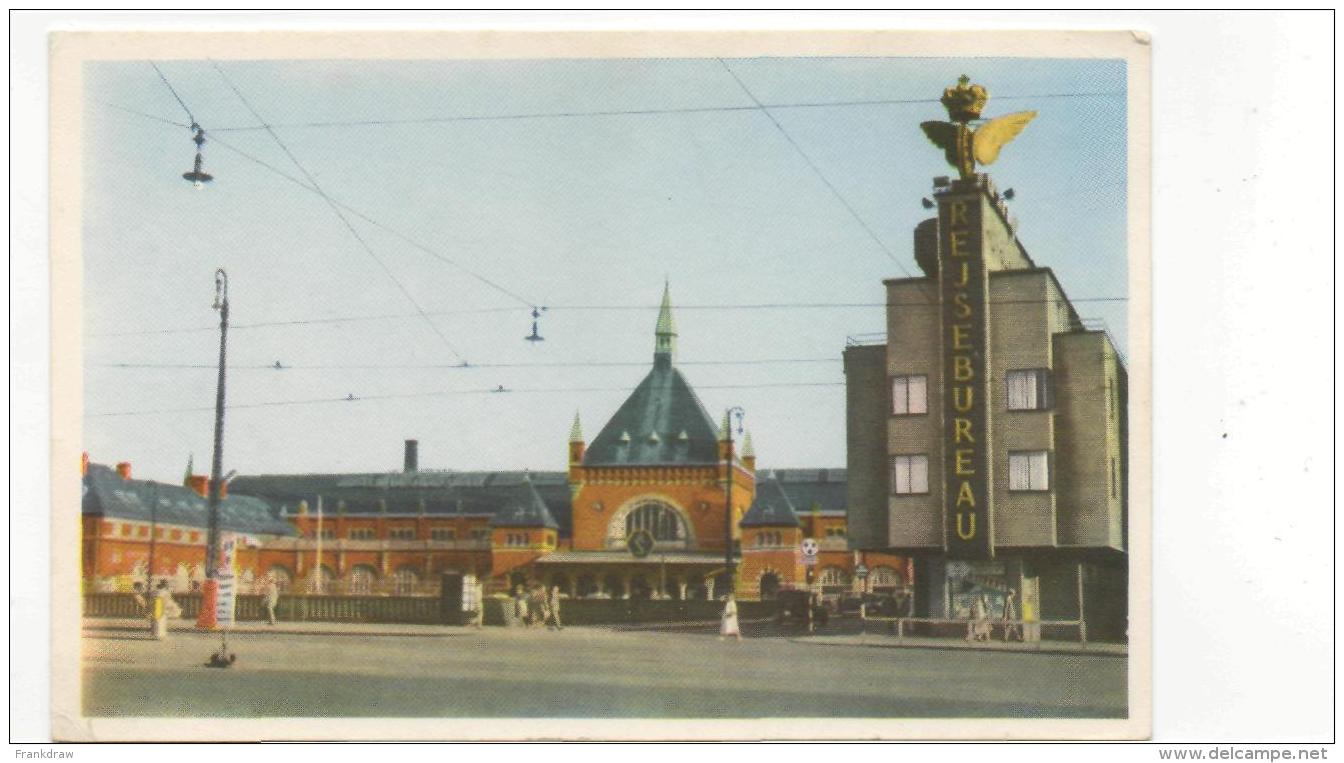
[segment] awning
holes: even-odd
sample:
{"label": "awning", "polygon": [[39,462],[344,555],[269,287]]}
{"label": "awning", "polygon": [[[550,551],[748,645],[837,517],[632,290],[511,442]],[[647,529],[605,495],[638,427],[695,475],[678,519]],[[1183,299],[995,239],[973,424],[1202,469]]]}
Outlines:
{"label": "awning", "polygon": [[661,553],[655,551],[641,559],[626,551],[558,551],[534,560],[535,564],[566,564],[570,565],[601,564],[645,565],[649,566],[668,565],[690,565],[701,566],[722,565],[725,559],[721,554],[680,551]]}

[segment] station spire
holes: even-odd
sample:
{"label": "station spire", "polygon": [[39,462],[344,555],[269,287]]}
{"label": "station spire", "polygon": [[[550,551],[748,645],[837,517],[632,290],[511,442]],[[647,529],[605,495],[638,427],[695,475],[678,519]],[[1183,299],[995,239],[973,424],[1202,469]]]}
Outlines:
{"label": "station spire", "polygon": [[671,309],[669,284],[665,280],[665,286],[655,331],[655,362],[659,361],[666,356],[666,362],[670,364],[675,354],[677,332]]}

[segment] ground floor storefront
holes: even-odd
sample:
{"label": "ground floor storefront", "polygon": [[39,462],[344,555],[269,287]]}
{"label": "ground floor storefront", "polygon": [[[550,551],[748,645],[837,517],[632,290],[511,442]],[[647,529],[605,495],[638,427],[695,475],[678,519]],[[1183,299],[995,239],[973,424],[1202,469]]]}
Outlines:
{"label": "ground floor storefront", "polygon": [[967,621],[980,611],[991,621],[1004,620],[1006,613],[1026,622],[1023,635],[1026,639],[1073,638],[1121,642],[1127,639],[1128,609],[1128,582],[1127,557],[1119,553],[1063,553],[1055,549],[1001,552],[995,560],[958,560],[941,557],[915,557],[915,617]]}

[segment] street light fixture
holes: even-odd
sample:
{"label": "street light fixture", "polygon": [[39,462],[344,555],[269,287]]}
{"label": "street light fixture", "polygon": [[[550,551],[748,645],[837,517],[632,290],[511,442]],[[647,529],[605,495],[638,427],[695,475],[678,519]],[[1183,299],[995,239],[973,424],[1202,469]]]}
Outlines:
{"label": "street light fixture", "polygon": [[193,141],[197,147],[193,168],[190,172],[183,173],[182,177],[192,183],[193,189],[200,190],[204,189],[204,184],[213,180],[213,176],[203,171],[203,160],[201,148],[205,142],[203,129],[194,121],[190,128],[194,131]]}

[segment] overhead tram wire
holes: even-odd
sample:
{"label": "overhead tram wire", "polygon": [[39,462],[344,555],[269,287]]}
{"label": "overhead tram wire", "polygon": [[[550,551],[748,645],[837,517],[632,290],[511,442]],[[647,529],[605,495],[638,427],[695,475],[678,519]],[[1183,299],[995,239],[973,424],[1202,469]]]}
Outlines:
{"label": "overhead tram wire", "polygon": [[717,58],[718,62],[746,95],[767,118],[835,198],[888,258],[892,260],[907,278],[914,278],[909,270],[882,240],[829,180],[812,159],[774,116],[771,112],[754,94],[723,58]]}
{"label": "overhead tram wire", "polygon": [[[413,117],[393,119],[337,120],[285,123],[274,123],[272,127],[284,129],[313,129],[376,126],[401,126],[438,123],[582,118],[590,117],[640,116],[754,111],[764,109],[840,108],[883,105],[940,104],[938,99],[919,98],[915,99],[879,99],[825,102],[805,102],[749,105],[606,110],[563,112],[546,112],[488,115],[456,115]],[[1091,93],[1059,93],[1028,95],[995,96],[996,100],[1033,100],[1057,98],[1096,98],[1125,96],[1121,91],[1104,91]],[[258,126],[227,126],[213,129],[212,132],[249,132],[265,129]]]}
{"label": "overhead tram wire", "polygon": [[289,158],[309,182],[314,190],[322,197],[350,233],[364,250],[378,265],[417,311],[431,330],[458,359],[465,361],[465,358],[443,331],[438,327],[411,293],[386,264],[376,253],[345,215],[341,208],[325,191],[273,129],[260,115],[218,64],[212,58],[211,63],[221,77],[256,120],[262,125],[273,140]]}
{"label": "overhead tram wire", "polygon": [[[273,364],[234,364],[230,370],[288,371],[293,370],[477,370],[545,368],[552,369],[579,368],[599,369],[630,367],[648,368],[648,361],[557,361],[553,362],[535,362],[468,364],[298,364],[277,366]],[[843,359],[838,355],[833,357],[803,358],[772,358],[725,360],[678,361],[677,366],[744,366],[837,363]],[[90,363],[86,367],[101,368],[173,370],[213,370],[214,365],[199,363],[122,363]]]}
{"label": "overhead tram wire", "polygon": [[[213,137],[214,143],[257,165],[262,167],[306,190],[320,195],[361,220],[390,234],[411,246],[461,271],[489,287],[529,308],[540,305],[537,301],[531,300],[515,291],[470,269],[449,257],[412,238],[407,234],[370,216],[356,208],[322,193],[320,189],[245,151],[218,137]],[[489,310],[513,312],[513,309],[495,308],[486,308]],[[431,315],[447,313],[431,313]]]}
{"label": "overhead tram wire", "polygon": [[[930,308],[929,302],[811,303],[780,303],[709,304],[679,304],[676,309],[682,311],[781,310],[820,309]],[[231,330],[381,321],[420,318],[418,313],[391,314],[252,322],[230,325]],[[990,300],[986,304],[993,305],[1109,303],[1128,301],[1128,296],[1102,296],[1066,299],[1024,299]],[[199,327],[102,332],[89,333],[86,337],[103,337],[193,333],[216,331],[218,327],[203,326]],[[659,306],[625,305],[590,305],[560,305],[549,307],[548,312],[580,311],[655,312]],[[516,308],[484,307],[441,311],[427,311],[430,316],[513,312]]]}
{"label": "overhead tram wire", "polygon": [[[628,387],[590,387],[586,388],[527,388],[444,390],[415,393],[397,393],[377,395],[335,397],[253,403],[238,403],[227,405],[226,409],[231,410],[265,408],[402,399],[409,399],[466,395],[495,395],[568,393],[572,394],[628,392]],[[836,382],[786,382],[754,384],[700,385],[696,389],[721,390],[838,387],[846,386],[844,381]],[[186,407],[133,411],[107,412],[85,414],[91,418],[154,415],[177,413],[191,413],[214,410],[213,407]]]}
{"label": "overhead tram wire", "polygon": [[[151,60],[149,62],[171,94],[187,115],[191,124],[196,124],[197,121],[194,115],[175,89],[168,80],[163,72],[155,62]],[[183,125],[189,129],[191,125]]]}

